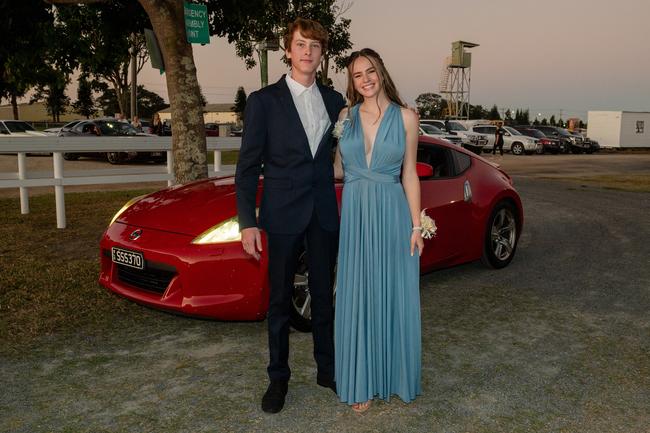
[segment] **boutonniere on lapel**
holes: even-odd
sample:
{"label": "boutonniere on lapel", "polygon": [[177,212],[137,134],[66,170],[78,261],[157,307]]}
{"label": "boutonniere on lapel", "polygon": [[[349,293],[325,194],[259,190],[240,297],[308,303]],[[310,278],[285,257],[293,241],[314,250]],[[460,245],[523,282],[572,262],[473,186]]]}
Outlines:
{"label": "boutonniere on lapel", "polygon": [[336,138],[338,139],[342,136],[345,129],[345,127],[346,123],[350,121],[350,119],[346,117],[346,118],[339,120],[336,122],[332,131],[332,135]]}

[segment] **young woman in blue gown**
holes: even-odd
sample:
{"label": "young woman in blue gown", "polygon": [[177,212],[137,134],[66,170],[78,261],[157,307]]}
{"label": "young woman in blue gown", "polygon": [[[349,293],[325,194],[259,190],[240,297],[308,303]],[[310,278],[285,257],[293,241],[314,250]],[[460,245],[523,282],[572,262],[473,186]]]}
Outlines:
{"label": "young woman in blue gown", "polygon": [[335,331],[335,374],[339,398],[358,412],[366,411],[374,398],[389,400],[392,395],[397,395],[405,402],[410,402],[421,393],[421,343],[419,285],[419,256],[422,252],[423,244],[420,222],[420,187],[416,169],[416,161],[419,118],[401,100],[380,56],[373,50],[367,48],[351,54],[347,69],[349,109],[343,109],[339,117],[339,140],[335,160],[335,177],[344,179],[336,288]]}

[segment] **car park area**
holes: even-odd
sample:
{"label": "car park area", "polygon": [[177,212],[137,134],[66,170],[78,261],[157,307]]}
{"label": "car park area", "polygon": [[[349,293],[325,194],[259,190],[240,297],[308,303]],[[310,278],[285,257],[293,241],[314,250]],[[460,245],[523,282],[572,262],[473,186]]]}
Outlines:
{"label": "car park area", "polygon": [[[527,217],[515,260],[506,268],[494,272],[474,262],[421,276],[423,343],[423,395],[409,406],[396,399],[375,405],[370,413],[360,417],[338,402],[332,392],[316,386],[310,334],[296,332],[291,335],[292,376],[286,409],[274,418],[262,414],[257,402],[266,385],[266,322],[226,322],[197,320],[152,310],[113,296],[97,285],[97,242],[115,208],[99,206],[93,194],[68,194],[68,202],[78,207],[70,216],[71,228],[57,231],[51,224],[51,205],[46,196],[36,197],[32,214],[21,217],[15,196],[0,198],[1,235],[5,239],[0,256],[3,330],[0,359],[5,391],[0,396],[0,431],[24,432],[43,431],[310,431],[382,432],[411,431],[642,432],[650,425],[650,371],[649,268],[650,246],[650,182],[641,193],[595,185],[580,179],[597,176],[650,178],[650,153],[618,153],[613,154],[486,157],[512,175]],[[66,316],[76,326],[67,329],[59,322],[51,331],[21,344],[19,351],[9,350],[18,343],[11,337],[30,330],[14,312],[21,302],[5,294],[30,286],[44,269],[54,272],[59,265],[62,278],[41,279],[49,295],[30,307],[26,320],[46,312],[47,321]],[[74,305],[66,305],[61,291],[70,286],[83,286],[87,296]],[[28,157],[29,164],[46,163],[50,157]],[[99,161],[65,161],[75,167]],[[0,156],[0,168],[9,163],[10,156]],[[42,256],[55,263],[50,267],[43,266]],[[128,193],[112,199],[121,204]],[[28,250],[18,251],[15,245],[24,245]]]}

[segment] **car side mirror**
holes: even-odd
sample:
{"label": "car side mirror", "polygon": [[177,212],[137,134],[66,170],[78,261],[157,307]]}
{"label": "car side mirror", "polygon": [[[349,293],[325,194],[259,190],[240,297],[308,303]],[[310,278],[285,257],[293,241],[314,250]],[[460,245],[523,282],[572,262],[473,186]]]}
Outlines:
{"label": "car side mirror", "polygon": [[417,162],[416,167],[417,174],[419,178],[427,178],[433,176],[433,168],[430,164],[419,162]]}

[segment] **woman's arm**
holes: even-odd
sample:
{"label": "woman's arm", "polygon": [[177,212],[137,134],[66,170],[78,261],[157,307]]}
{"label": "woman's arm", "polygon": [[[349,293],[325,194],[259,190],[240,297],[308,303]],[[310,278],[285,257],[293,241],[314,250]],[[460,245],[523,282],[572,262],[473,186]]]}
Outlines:
{"label": "woman's arm", "polygon": [[[334,164],[334,175],[335,179],[344,179],[344,172],[340,150],[340,145],[337,145],[335,153]],[[347,117],[348,109],[344,107],[339,114],[338,120],[341,121]]]}
{"label": "woman's arm", "polygon": [[424,245],[421,234],[420,210],[420,184],[416,169],[417,159],[418,131],[419,121],[417,116],[412,110],[406,109],[401,109],[406,133],[406,146],[402,174],[402,182],[411,215],[414,230],[411,235],[411,255],[413,255],[416,245],[421,256]]}

